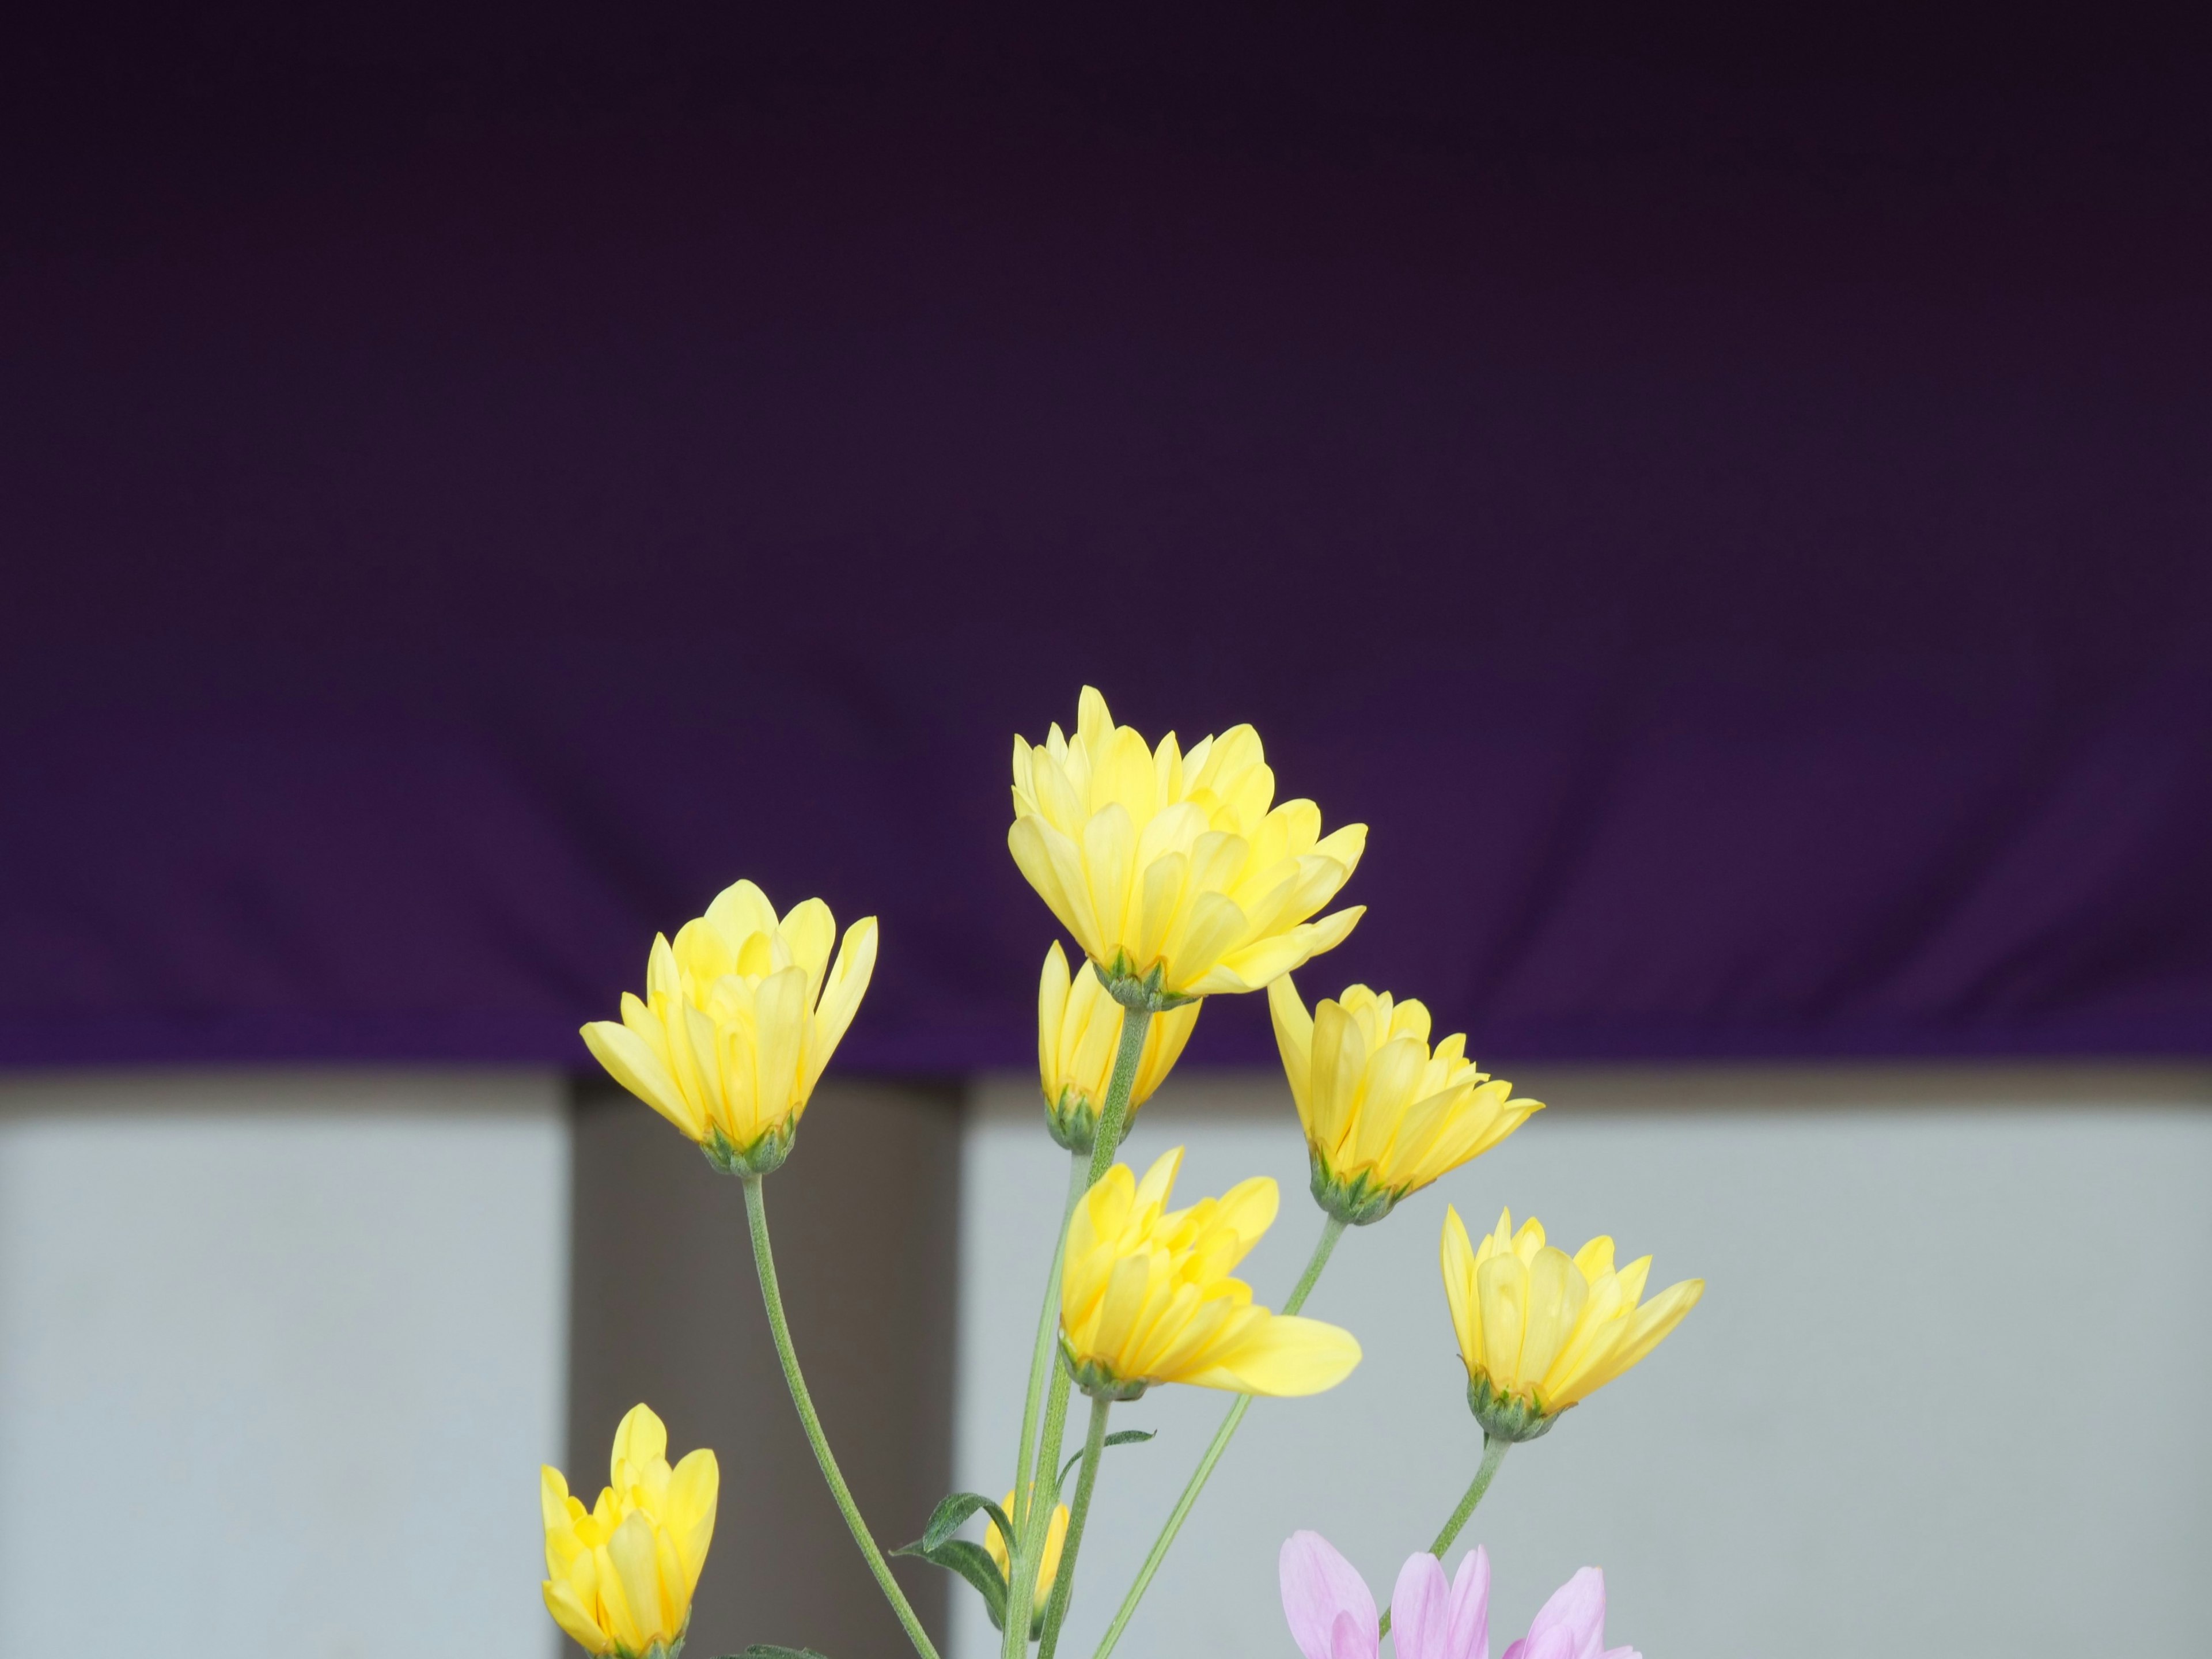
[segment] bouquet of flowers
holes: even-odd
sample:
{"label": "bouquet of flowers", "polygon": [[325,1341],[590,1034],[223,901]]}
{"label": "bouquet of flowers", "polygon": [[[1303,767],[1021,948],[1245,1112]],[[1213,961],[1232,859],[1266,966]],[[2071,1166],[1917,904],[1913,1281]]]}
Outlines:
{"label": "bouquet of flowers", "polygon": [[[1010,848],[1018,868],[1085,956],[1073,974],[1057,941],[1046,951],[1037,1004],[1044,1127],[1071,1158],[1061,1229],[1039,1245],[1044,1286],[1009,1491],[948,1495],[902,1550],[955,1572],[981,1595],[1010,1659],[1056,1659],[1105,1449],[1146,1434],[1109,1428],[1114,1409],[1164,1383],[1216,1389],[1234,1398],[1094,1652],[1108,1659],[1255,1398],[1309,1395],[1335,1387],[1361,1360],[1354,1334],[1301,1312],[1346,1230],[1382,1222],[1403,1199],[1504,1141],[1542,1107],[1478,1068],[1458,1033],[1435,1042],[1425,1006],[1358,984],[1309,1008],[1291,975],[1346,938],[1363,909],[1325,910],[1360,862],[1364,825],[1322,833],[1319,809],[1305,799],[1279,802],[1258,733],[1243,725],[1182,750],[1172,733],[1150,746],[1086,687],[1074,732],[1014,745]],[[873,917],[838,933],[827,905],[811,898],[780,915],[757,885],[741,880],[649,953],[645,994],[581,1035],[609,1073],[698,1145],[709,1166],[741,1181],[767,1319],[801,1425],[859,1551],[921,1659],[939,1657],[848,1489],[806,1388],[781,1305],[765,1206],[765,1181],[792,1155],[806,1103],[866,994],[878,948]],[[1448,1580],[1442,1563],[1513,1446],[1547,1435],[1567,1411],[1646,1358],[1699,1299],[1702,1280],[1683,1281],[1646,1298],[1649,1256],[1619,1266],[1609,1237],[1568,1254],[1508,1213],[1478,1242],[1449,1208],[1440,1245],[1444,1291],[1484,1447],[1463,1498],[1426,1549],[1406,1562],[1385,1613],[1349,1564],[1317,1534],[1300,1531],[1282,1546],[1280,1592],[1291,1636],[1305,1659],[1372,1659],[1392,1626],[1400,1659],[1488,1659],[1489,1560],[1477,1547]],[[1206,998],[1264,990],[1306,1146],[1321,1226],[1310,1261],[1278,1310],[1258,1304],[1235,1268],[1277,1218],[1279,1191],[1264,1177],[1173,1208],[1181,1148],[1139,1174],[1115,1159],[1131,1121],[1185,1050]],[[553,1468],[543,1470],[548,1609],[592,1655],[678,1659],[714,1528],[720,1479],[714,1453],[695,1449],[671,1467],[664,1425],[641,1404],[617,1429],[609,1486],[588,1510]],[[1556,1594],[1504,1659],[1633,1659],[1632,1649],[1603,1650],[1603,1578],[1585,1568]],[[1081,1452],[1062,1462],[1071,1399],[1086,1399]],[[799,1659],[809,1650],[755,1645],[748,1659]],[[958,1535],[980,1516],[981,1542]]]}

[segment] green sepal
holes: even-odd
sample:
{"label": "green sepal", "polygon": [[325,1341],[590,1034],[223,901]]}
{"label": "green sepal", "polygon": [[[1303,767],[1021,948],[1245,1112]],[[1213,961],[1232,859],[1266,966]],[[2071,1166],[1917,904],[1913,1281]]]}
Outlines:
{"label": "green sepal", "polygon": [[799,1127],[796,1113],[748,1146],[738,1146],[718,1127],[713,1129],[709,1139],[697,1143],[706,1161],[720,1173],[744,1177],[764,1176],[780,1168],[792,1152]]}
{"label": "green sepal", "polygon": [[1055,1143],[1071,1152],[1086,1158],[1093,1149],[1099,1112],[1097,1105],[1081,1091],[1071,1086],[1064,1088],[1058,1101],[1047,1099],[1048,1129]]}
{"label": "green sepal", "polygon": [[[1158,1431],[1125,1430],[1109,1434],[1101,1444],[1109,1449],[1119,1445],[1140,1443],[1157,1437]],[[1083,1454],[1079,1452],[1069,1459],[1060,1473],[1059,1485],[1064,1486],[1067,1474],[1080,1463]]]}
{"label": "green sepal", "polygon": [[936,1548],[951,1539],[961,1525],[978,1511],[986,1512],[998,1528],[1002,1540],[1012,1540],[1016,1532],[1009,1518],[998,1504],[974,1492],[954,1492],[944,1498],[933,1512],[921,1538],[910,1548],[920,1553]]}
{"label": "green sepal", "polygon": [[616,1659],[679,1659],[689,1631],[690,1615],[687,1610],[684,1629],[669,1643],[654,1642],[641,1653],[635,1653],[617,1642],[614,1650]]}
{"label": "green sepal", "polygon": [[1091,1398],[1125,1402],[1140,1398],[1151,1385],[1147,1380],[1127,1381],[1120,1378],[1104,1366],[1090,1361],[1078,1361],[1066,1347],[1064,1337],[1059,1345],[1060,1361],[1076,1387]]}
{"label": "green sepal", "polygon": [[[955,1538],[926,1548],[921,1540],[890,1552],[894,1556],[915,1556],[959,1575],[982,1595],[994,1629],[1003,1629],[1007,1583],[997,1565],[981,1545]],[[1012,1537],[1011,1528],[1002,1535]]]}
{"label": "green sepal", "polygon": [[1564,1412],[1546,1413],[1534,1397],[1510,1395],[1496,1389],[1486,1374],[1478,1374],[1470,1379],[1468,1392],[1468,1407],[1488,1437],[1515,1443],[1533,1440],[1547,1433]]}
{"label": "green sepal", "polygon": [[1321,1153],[1310,1146],[1310,1190],[1317,1204],[1331,1217],[1353,1226],[1367,1225],[1384,1218],[1415,1188],[1384,1188],[1375,1182],[1371,1172],[1363,1172],[1349,1182],[1328,1170]]}
{"label": "green sepal", "polygon": [[1110,964],[1101,967],[1094,962],[1094,969],[1104,990],[1127,1009],[1158,1013],[1200,1000],[1194,996],[1166,993],[1163,988],[1164,963],[1156,963],[1147,975],[1138,975],[1125,951],[1120,951]]}

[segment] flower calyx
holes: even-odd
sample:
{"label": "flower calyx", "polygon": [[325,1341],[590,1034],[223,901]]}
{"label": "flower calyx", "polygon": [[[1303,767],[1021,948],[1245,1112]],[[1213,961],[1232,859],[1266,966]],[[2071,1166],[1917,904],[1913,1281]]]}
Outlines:
{"label": "flower calyx", "polygon": [[1167,992],[1164,988],[1165,963],[1156,963],[1147,974],[1139,975],[1125,951],[1117,952],[1111,963],[1094,966],[1102,986],[1115,1000],[1131,1011],[1159,1013],[1200,1000],[1196,997]]}
{"label": "flower calyx", "polygon": [[1048,1129],[1055,1143],[1073,1154],[1086,1157],[1093,1151],[1099,1114],[1097,1105],[1082,1090],[1072,1086],[1062,1089],[1057,1100],[1047,1098]]}
{"label": "flower calyx", "polygon": [[745,1177],[758,1177],[773,1172],[781,1166],[793,1149],[799,1125],[797,1118],[787,1118],[747,1146],[739,1146],[718,1127],[712,1128],[708,1138],[699,1142],[700,1152],[712,1168],[723,1174]]}
{"label": "flower calyx", "polygon": [[1545,1413],[1534,1397],[1509,1394],[1496,1389],[1487,1374],[1478,1373],[1471,1378],[1468,1390],[1468,1407],[1489,1438],[1516,1443],[1531,1440],[1547,1434],[1568,1407],[1554,1413]]}
{"label": "flower calyx", "polygon": [[1064,1339],[1059,1344],[1060,1360],[1077,1389],[1093,1399],[1119,1402],[1135,1401],[1146,1392],[1151,1383],[1146,1379],[1127,1380],[1119,1377],[1109,1369],[1096,1360],[1078,1360],[1070,1351]]}
{"label": "flower calyx", "polygon": [[1369,1225],[1387,1217],[1401,1200],[1415,1189],[1410,1186],[1390,1188],[1376,1184],[1371,1171],[1364,1171],[1348,1181],[1328,1168],[1320,1152],[1310,1146],[1310,1190],[1317,1204],[1332,1218],[1352,1226]]}

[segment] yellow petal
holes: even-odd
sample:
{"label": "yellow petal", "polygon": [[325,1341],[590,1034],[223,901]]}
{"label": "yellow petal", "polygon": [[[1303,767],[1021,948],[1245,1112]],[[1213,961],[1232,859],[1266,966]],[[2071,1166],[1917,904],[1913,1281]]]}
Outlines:
{"label": "yellow petal", "polygon": [[624,1493],[641,1479],[646,1467],[665,1461],[667,1437],[664,1422],[646,1405],[641,1402],[626,1413],[617,1430],[611,1462],[611,1484],[618,1493]]}
{"label": "yellow petal", "polygon": [[1293,1101],[1302,1122],[1311,1131],[1311,1115],[1309,1100],[1314,1022],[1288,973],[1272,981],[1267,988],[1271,1020]]}
{"label": "yellow petal", "polygon": [[1323,1322],[1291,1316],[1270,1316],[1255,1322],[1234,1344],[1209,1356],[1212,1363],[1206,1371],[1180,1379],[1194,1384],[1277,1397],[1304,1396],[1324,1391],[1343,1381],[1360,1361],[1361,1346],[1349,1331]]}
{"label": "yellow petal", "polygon": [[1478,1306],[1474,1292],[1476,1266],[1474,1253],[1463,1223],[1455,1207],[1449,1206],[1440,1243],[1440,1264],[1452,1322],[1462,1358],[1471,1376],[1485,1365]]}
{"label": "yellow petal", "polygon": [[545,1605],[559,1627],[593,1656],[604,1656],[611,1653],[616,1646],[612,1637],[602,1630],[570,1588],[548,1580],[541,1588]]}
{"label": "yellow petal", "polygon": [[1184,1157],[1185,1148],[1176,1146],[1162,1154],[1150,1168],[1136,1191],[1134,1201],[1139,1207],[1152,1203],[1164,1206],[1170,1196]]}
{"label": "yellow petal", "polygon": [[[633,1511],[617,1529],[605,1549],[620,1591],[623,1615],[614,1619],[616,1634],[625,1644],[641,1650],[655,1639],[672,1636],[659,1571],[658,1546],[653,1527],[642,1511]],[[616,1612],[616,1598],[604,1584],[611,1614]]]}
{"label": "yellow petal", "polygon": [[666,1065],[635,1032],[619,1024],[601,1020],[585,1025],[580,1031],[587,1048],[618,1084],[660,1114],[693,1141],[705,1138],[704,1120],[678,1089]]}
{"label": "yellow petal", "polygon": [[686,1601],[696,1586],[711,1542],[717,1513],[719,1490],[719,1464],[714,1451],[701,1447],[686,1455],[674,1468],[667,1491],[665,1523],[683,1570]]}

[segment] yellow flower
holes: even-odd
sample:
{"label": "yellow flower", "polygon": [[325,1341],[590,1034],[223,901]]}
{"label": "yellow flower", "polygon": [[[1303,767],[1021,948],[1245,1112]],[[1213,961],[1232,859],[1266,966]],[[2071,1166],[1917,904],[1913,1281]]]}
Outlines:
{"label": "yellow flower", "polygon": [[[1043,1556],[1034,1595],[1033,1616],[1044,1611],[1054,1583],[1070,1517],[1068,1506],[1058,1504],[1048,1523]],[[988,1522],[984,1549],[999,1569],[1002,1579],[1011,1577],[1008,1549],[995,1522]],[[1011,1518],[1014,1506],[1014,1492],[1009,1489],[1000,1506]]]}
{"label": "yellow flower", "polygon": [[1519,1127],[1543,1103],[1511,1096],[1511,1084],[1491,1079],[1464,1056],[1465,1036],[1454,1033],[1430,1049],[1431,1015],[1422,1003],[1352,985],[1336,1000],[1323,999],[1310,1017],[1288,975],[1269,986],[1270,1012],[1285,1069],[1309,1144],[1314,1196],[1328,1212],[1358,1225],[1380,1219],[1401,1199],[1493,1147]]}
{"label": "yellow flower", "polygon": [[599,1021],[581,1028],[586,1044],[614,1079],[672,1121],[726,1173],[766,1173],[784,1161],[811,1093],[860,1006],[878,951],[876,919],[865,917],[848,929],[833,965],[834,918],[821,899],[805,899],[779,920],[765,895],[750,881],[740,881],[717,896],[703,916],[685,923],[673,942],[657,935],[648,961],[646,999],[623,994],[622,1022]]}
{"label": "yellow flower", "polygon": [[[1125,1010],[1105,992],[1087,959],[1072,980],[1063,950],[1055,941],[1046,957],[1038,993],[1038,1039],[1040,1073],[1051,1133],[1057,1142],[1072,1152],[1089,1153],[1108,1089],[1122,1030]],[[1128,1109],[1132,1116],[1166,1077],[1188,1041],[1203,1004],[1194,1001],[1156,1014],[1148,1029]]]}
{"label": "yellow flower", "polygon": [[560,1627],[595,1656],[675,1655],[688,1627],[691,1601],[714,1530],[719,1486],[718,1462],[711,1449],[695,1449],[672,1470],[665,1458],[667,1435],[661,1420],[642,1403],[626,1414],[617,1431],[611,1461],[611,1483],[588,1512],[556,1468],[543,1468],[541,1492],[549,1577],[542,1587],[546,1605]]}
{"label": "yellow flower", "polygon": [[1275,1182],[1259,1176],[1182,1211],[1165,1210],[1184,1152],[1179,1146],[1158,1159],[1139,1185],[1127,1165],[1115,1164],[1079,1203],[1069,1225],[1061,1290],[1062,1352],[1078,1383],[1091,1394],[1129,1400],[1154,1382],[1172,1382],[1268,1395],[1308,1395],[1335,1386],[1358,1364],[1361,1347],[1349,1332],[1322,1322],[1272,1313],[1252,1304],[1249,1286],[1228,1275],[1272,1224],[1279,1202]]}
{"label": "yellow flower", "polygon": [[1154,751],[1133,728],[1115,726],[1101,694],[1085,687],[1072,741],[1054,724],[1042,746],[1015,739],[1010,848],[1022,872],[1089,956],[1109,991],[1158,1007],[1188,997],[1254,990],[1341,941],[1363,913],[1358,907],[1311,920],[1352,875],[1364,847],[1365,826],[1352,824],[1322,838],[1318,808],[1303,799],[1272,805],[1275,784],[1257,734],[1247,725],[1202,740],[1185,757],[1170,732]]}
{"label": "yellow flower", "polygon": [[1682,1280],[1639,1306],[1650,1263],[1647,1255],[1616,1270],[1613,1240],[1601,1235],[1572,1256],[1546,1243],[1543,1228],[1533,1217],[1515,1233],[1509,1212],[1502,1214],[1497,1231],[1474,1248],[1455,1209],[1449,1209],[1440,1245],[1443,1276],[1459,1346],[1469,1376],[1469,1403],[1488,1435],[1511,1440],[1533,1438],[1547,1431],[1558,1415],[1641,1362],[1702,1297],[1704,1280]]}

